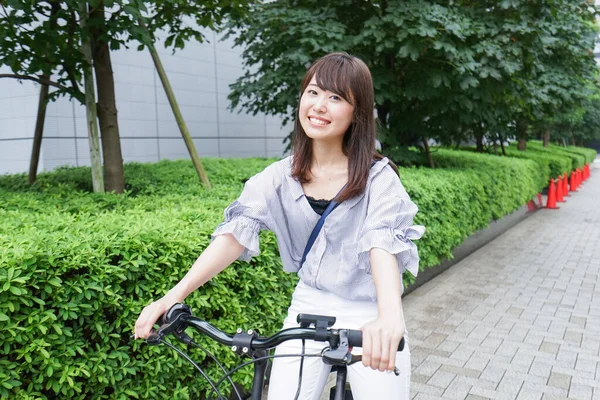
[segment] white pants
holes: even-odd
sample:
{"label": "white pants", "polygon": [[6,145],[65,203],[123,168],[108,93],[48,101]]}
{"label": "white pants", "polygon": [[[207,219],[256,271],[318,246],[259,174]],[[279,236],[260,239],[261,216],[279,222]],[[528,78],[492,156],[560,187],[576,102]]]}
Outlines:
{"label": "white pants", "polygon": [[[294,292],[291,305],[284,323],[284,328],[297,327],[296,317],[300,313],[336,316],[335,328],[359,329],[364,324],[377,318],[377,303],[369,301],[357,301],[347,300],[330,293],[309,287],[300,281]],[[407,344],[402,352],[396,354],[396,365],[400,371],[399,376],[365,367],[360,362],[348,367],[348,379],[355,400],[410,400],[410,380],[411,372],[410,355],[407,339]],[[268,400],[294,400],[298,386],[300,357],[274,358],[269,386]],[[319,400],[324,389],[331,367],[323,363],[322,359],[306,357],[304,361],[300,396],[299,400]],[[277,347],[275,355],[301,353],[301,340],[292,340]],[[329,343],[306,340],[305,354],[318,353]],[[360,354],[363,349],[353,348],[353,354]]]}

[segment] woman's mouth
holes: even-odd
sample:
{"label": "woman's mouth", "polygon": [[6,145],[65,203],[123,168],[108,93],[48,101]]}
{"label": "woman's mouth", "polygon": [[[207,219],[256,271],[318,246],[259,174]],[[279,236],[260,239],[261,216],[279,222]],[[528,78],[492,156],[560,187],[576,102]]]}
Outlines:
{"label": "woman's mouth", "polygon": [[321,118],[309,116],[308,119],[311,123],[316,125],[323,126],[330,124],[330,121]]}

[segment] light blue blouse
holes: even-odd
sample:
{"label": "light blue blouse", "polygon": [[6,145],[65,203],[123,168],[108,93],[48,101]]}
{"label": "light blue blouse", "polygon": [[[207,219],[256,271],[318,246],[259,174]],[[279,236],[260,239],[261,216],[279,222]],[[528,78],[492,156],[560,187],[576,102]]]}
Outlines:
{"label": "light blue blouse", "polygon": [[299,278],[309,286],[331,292],[343,298],[354,300],[376,300],[376,292],[371,273],[369,254],[371,248],[381,248],[396,256],[400,272],[408,271],[417,276],[419,259],[417,249],[412,240],[421,238],[425,230],[423,226],[413,225],[413,219],[418,210],[416,205],[411,201],[398,176],[388,164],[388,158],[381,159],[371,168],[365,192],[358,196],[342,202],[327,218],[301,270],[299,266],[308,238],[320,217],[311,207],[300,183],[291,176],[291,156],[272,164],[263,171],[248,180],[240,197],[225,210],[225,220],[215,230],[213,238],[219,235],[230,233],[246,248],[239,259],[248,260],[259,253],[259,231],[265,229],[275,232],[284,270],[290,272],[298,272]]}

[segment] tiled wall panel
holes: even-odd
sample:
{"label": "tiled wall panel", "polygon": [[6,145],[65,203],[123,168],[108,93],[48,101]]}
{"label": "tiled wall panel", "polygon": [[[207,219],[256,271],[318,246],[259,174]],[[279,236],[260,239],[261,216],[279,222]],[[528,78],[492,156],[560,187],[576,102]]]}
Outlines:
{"label": "tiled wall panel", "polygon": [[[256,116],[229,110],[229,87],[243,72],[240,48],[232,48],[233,40],[220,41],[213,32],[205,30],[207,41],[203,43],[189,42],[184,49],[175,53],[159,44],[157,48],[187,125],[200,155],[218,157],[281,156],[284,146],[279,144],[288,131],[281,129],[281,119],[260,114]],[[166,158],[190,158],[152,60],[147,50],[139,52],[134,47],[111,52],[123,156],[125,161],[155,161]],[[40,85],[29,81],[21,82],[3,78],[0,82],[0,173],[27,172],[29,163]],[[39,170],[50,170],[60,165],[90,165],[85,107],[64,97],[48,104]],[[5,68],[0,68],[0,72],[11,72]]]}

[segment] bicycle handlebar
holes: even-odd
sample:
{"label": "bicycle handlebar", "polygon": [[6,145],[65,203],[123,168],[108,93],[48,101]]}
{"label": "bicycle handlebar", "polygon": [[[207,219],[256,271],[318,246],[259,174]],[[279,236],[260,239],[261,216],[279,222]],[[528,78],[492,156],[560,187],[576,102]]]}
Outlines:
{"label": "bicycle handlebar", "polygon": [[[220,330],[209,323],[192,315],[190,307],[184,304],[177,303],[161,318],[161,327],[147,338],[148,344],[158,344],[163,337],[171,333],[184,342],[190,338],[183,331],[190,326],[214,340],[226,346],[234,346],[234,337]],[[339,329],[327,328],[327,333],[325,337],[317,334],[317,329],[300,327],[285,329],[269,337],[255,336],[250,341],[251,350],[266,350],[271,349],[288,340],[304,339],[329,342],[332,347],[339,344],[341,335],[347,336],[348,346],[355,347],[362,347],[362,331],[350,329]],[[405,341],[402,337],[398,347],[399,352],[403,350]],[[254,334],[250,330],[247,334]]]}

